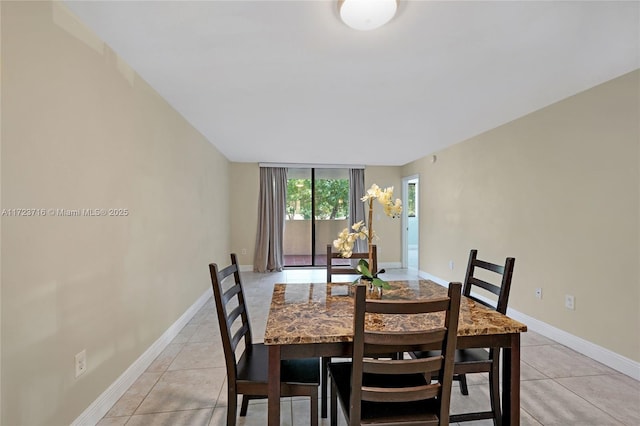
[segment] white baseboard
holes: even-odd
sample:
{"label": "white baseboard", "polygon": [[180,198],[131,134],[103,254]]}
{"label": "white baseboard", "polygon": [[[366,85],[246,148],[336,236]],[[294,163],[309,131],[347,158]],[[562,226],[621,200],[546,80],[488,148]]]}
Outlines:
{"label": "white baseboard", "polygon": [[[533,331],[572,349],[601,363],[634,379],[640,381],[640,363],[623,356],[610,350],[581,338],[551,325],[510,308],[507,311],[508,316],[526,325],[529,330]],[[419,277],[431,280],[446,287],[449,282],[422,271],[419,271]],[[477,294],[475,296],[483,299],[485,298]]]}
{"label": "white baseboard", "polygon": [[402,266],[401,262],[383,262],[378,265],[378,269],[387,269],[389,270],[394,269],[398,269],[402,268]]}
{"label": "white baseboard", "polygon": [[175,322],[132,364],[126,369],[124,373],[101,394],[70,426],[84,426],[97,424],[111,408],[131,386],[176,336],[193,317],[212,295],[211,289],[209,289],[201,295],[191,307]]}
{"label": "white baseboard", "polygon": [[574,335],[529,316],[509,308],[508,307],[507,313],[510,317],[527,325],[528,329],[536,332],[544,336],[572,349],[601,363],[634,379],[640,381],[640,363],[639,363],[603,347]]}
{"label": "white baseboard", "polygon": [[[379,269],[398,269],[402,267],[401,262],[387,262],[385,263],[381,263],[378,265]],[[243,272],[252,272],[253,270],[253,265],[240,265],[240,271]],[[321,267],[317,267],[321,269],[325,268],[326,267],[322,266]]]}

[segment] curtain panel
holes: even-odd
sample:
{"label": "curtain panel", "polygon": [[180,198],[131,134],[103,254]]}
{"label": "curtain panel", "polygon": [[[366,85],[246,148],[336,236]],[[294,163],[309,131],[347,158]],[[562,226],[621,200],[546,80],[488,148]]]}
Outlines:
{"label": "curtain panel", "polygon": [[279,167],[260,167],[260,190],[258,208],[258,222],[254,258],[254,272],[282,271],[284,264],[283,246],[286,200],[287,176],[287,169]]}
{"label": "curtain panel", "polygon": [[[349,224],[350,228],[349,232],[352,232],[351,227],[354,224],[360,221],[365,221],[365,204],[361,199],[365,193],[365,169],[349,169],[349,179],[350,183],[349,198]],[[366,240],[357,239],[354,248],[353,252],[368,252],[368,245]],[[352,262],[354,268],[357,262]]]}

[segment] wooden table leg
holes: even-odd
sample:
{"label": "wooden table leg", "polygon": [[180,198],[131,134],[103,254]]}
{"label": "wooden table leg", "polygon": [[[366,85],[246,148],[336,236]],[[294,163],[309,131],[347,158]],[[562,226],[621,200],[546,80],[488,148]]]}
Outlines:
{"label": "wooden table leg", "polygon": [[510,347],[503,348],[503,392],[502,396],[503,414],[503,425],[508,426],[519,426],[520,422],[520,333],[515,333],[511,335],[511,342]]}
{"label": "wooden table leg", "polygon": [[280,379],[281,373],[280,369],[281,365],[281,353],[279,345],[269,345],[269,353],[268,388],[268,426],[280,426],[280,390],[281,386]]}

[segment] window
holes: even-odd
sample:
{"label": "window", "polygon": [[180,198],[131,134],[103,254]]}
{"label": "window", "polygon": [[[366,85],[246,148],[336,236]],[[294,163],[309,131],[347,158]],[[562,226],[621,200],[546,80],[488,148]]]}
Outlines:
{"label": "window", "polygon": [[349,180],[348,169],[310,168],[301,169],[295,168],[288,168],[287,188],[287,205],[284,241],[284,247],[285,266],[318,266],[326,264],[326,245],[331,243],[342,229],[348,226],[349,204]]}

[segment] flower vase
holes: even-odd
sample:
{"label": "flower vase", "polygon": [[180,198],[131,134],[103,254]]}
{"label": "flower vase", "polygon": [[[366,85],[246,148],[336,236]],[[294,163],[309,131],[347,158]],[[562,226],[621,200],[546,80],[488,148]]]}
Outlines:
{"label": "flower vase", "polygon": [[360,277],[360,284],[362,284],[366,285],[368,291],[371,291],[373,287],[373,281],[369,279],[366,277]]}
{"label": "flower vase", "polygon": [[380,286],[375,286],[371,285],[369,292],[368,297],[372,299],[381,299],[383,294],[383,288]]}
{"label": "flower vase", "polygon": [[367,298],[374,299],[381,299],[382,297],[382,291],[383,291],[382,287],[373,285],[373,281],[368,279],[365,277],[361,277],[360,279],[360,283],[366,285],[367,287]]}

